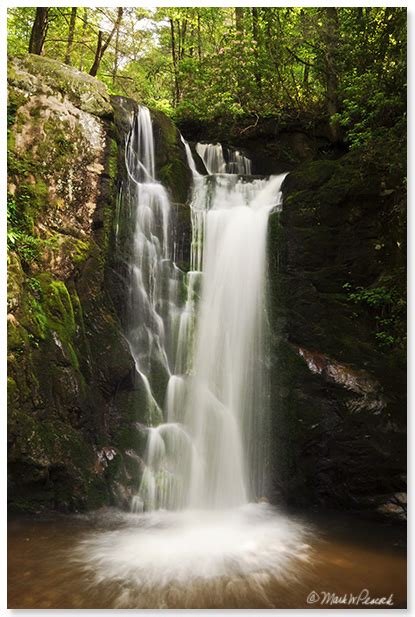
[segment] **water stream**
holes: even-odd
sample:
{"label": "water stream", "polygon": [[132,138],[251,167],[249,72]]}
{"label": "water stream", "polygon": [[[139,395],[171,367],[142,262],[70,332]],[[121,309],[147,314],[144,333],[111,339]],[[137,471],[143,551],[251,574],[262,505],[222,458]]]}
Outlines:
{"label": "water stream", "polygon": [[[266,467],[268,452],[268,424],[269,388],[268,383],[266,297],[266,248],[267,222],[270,211],[280,207],[283,175],[261,179],[251,177],[251,161],[237,150],[224,150],[221,144],[197,144],[196,149],[206,167],[207,175],[198,173],[189,145],[184,141],[188,162],[193,174],[193,194],[191,202],[192,238],[190,271],[182,273],[174,262],[171,244],[174,235],[169,198],[166,189],[155,178],[155,155],[151,118],[148,110],[142,106],[133,120],[127,142],[125,159],[128,175],[124,193],[133,221],[132,248],[130,255],[130,291],[127,336],[137,367],[146,389],[149,409],[149,424],[142,482],[132,504],[135,511],[191,508],[224,509],[243,505],[266,496]],[[162,397],[153,393],[152,376],[165,374],[167,385]],[[180,290],[185,287],[184,302]]]}
{"label": "water stream", "polygon": [[[195,523],[185,513],[160,511],[140,515],[111,510],[88,514],[56,517],[17,519],[9,522],[8,606],[15,608],[129,609],[146,608],[252,609],[273,608],[370,608],[361,605],[306,603],[312,590],[321,595],[324,590],[342,599],[350,594],[356,599],[364,588],[374,597],[388,599],[392,593],[393,608],[404,608],[406,604],[406,562],[404,529],[340,515],[307,514],[307,521],[267,512],[268,505],[254,514],[249,507],[224,520],[217,510],[217,516],[202,515]],[[298,528],[302,531],[305,546],[298,542]],[[260,523],[261,511],[268,522]]]}

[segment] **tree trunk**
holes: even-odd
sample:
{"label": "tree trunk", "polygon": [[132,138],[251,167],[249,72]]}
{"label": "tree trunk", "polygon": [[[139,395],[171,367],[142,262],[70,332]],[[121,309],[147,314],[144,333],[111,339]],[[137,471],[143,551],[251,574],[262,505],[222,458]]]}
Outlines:
{"label": "tree trunk", "polygon": [[102,52],[102,48],[103,32],[100,30],[98,33],[98,37],[96,50],[95,55],[94,62],[89,72],[90,76],[96,76],[96,73],[97,74],[102,57],[103,53]]}
{"label": "tree trunk", "polygon": [[258,8],[256,7],[252,7],[252,31],[253,39],[257,41],[258,43]]}
{"label": "tree trunk", "polygon": [[37,54],[38,55],[42,55],[43,49],[48,27],[48,21],[49,7],[37,7],[36,10],[35,19],[32,27],[29,45],[29,53]]}
{"label": "tree trunk", "polygon": [[201,23],[200,14],[198,11],[197,20],[197,29],[198,49],[198,54],[199,62],[201,62],[202,58],[202,50],[201,31]]}
{"label": "tree trunk", "polygon": [[176,21],[177,28],[176,47],[176,58],[180,60],[181,58],[181,28],[180,21],[178,18]]}
{"label": "tree trunk", "polygon": [[120,24],[118,24],[118,25],[115,36],[115,42],[114,59],[112,75],[112,83],[115,84],[117,75],[119,58],[119,36]]}
{"label": "tree trunk", "polygon": [[240,32],[242,35],[244,32],[244,8],[242,7],[235,7],[235,20],[236,30]]}
{"label": "tree trunk", "polygon": [[387,55],[388,50],[389,46],[390,36],[393,31],[393,15],[394,9],[390,7],[385,7],[385,11],[382,22],[383,32],[380,40],[378,58],[378,75],[380,79],[384,70],[383,64]]}
{"label": "tree trunk", "polygon": [[303,79],[303,83],[305,88],[308,88],[309,84],[309,68],[310,68],[308,64],[305,64],[304,67]]}
{"label": "tree trunk", "polygon": [[252,32],[253,40],[255,41],[254,46],[255,68],[255,79],[259,91],[261,88],[261,77],[259,72],[258,59],[259,30],[258,25],[258,7],[252,7]]}
{"label": "tree trunk", "polygon": [[97,48],[95,54],[94,62],[89,72],[90,75],[96,77],[102,58],[121,22],[123,13],[123,8],[119,7],[117,13],[117,17],[113,28],[104,42],[104,33],[100,30],[98,34]]}
{"label": "tree trunk", "polygon": [[173,66],[174,78],[174,106],[179,102],[180,94],[178,78],[178,70],[177,61],[176,44],[175,37],[174,22],[170,17],[171,43],[171,50]]}
{"label": "tree trunk", "polygon": [[83,21],[82,34],[81,56],[80,59],[79,70],[82,71],[84,67],[84,59],[86,39],[86,31],[88,23],[88,10],[86,6],[84,9]]}
{"label": "tree trunk", "polygon": [[69,65],[71,64],[71,56],[73,45],[74,36],[76,20],[77,12],[77,8],[73,7],[71,11],[71,15],[68,35],[68,39],[66,52],[65,57],[65,63]]}
{"label": "tree trunk", "polygon": [[184,19],[182,23],[180,31],[181,43],[180,47],[181,47],[180,59],[184,59],[185,43],[186,35],[187,23],[187,19]]}
{"label": "tree trunk", "polygon": [[[327,113],[331,117],[338,112],[338,82],[336,62],[336,57],[338,49],[339,39],[339,33],[337,7],[328,7],[323,9],[324,13],[324,29],[323,33],[324,49],[324,58],[326,81],[326,103]],[[340,138],[340,130],[337,122],[332,121],[330,125],[331,135],[333,141],[338,141]]]}

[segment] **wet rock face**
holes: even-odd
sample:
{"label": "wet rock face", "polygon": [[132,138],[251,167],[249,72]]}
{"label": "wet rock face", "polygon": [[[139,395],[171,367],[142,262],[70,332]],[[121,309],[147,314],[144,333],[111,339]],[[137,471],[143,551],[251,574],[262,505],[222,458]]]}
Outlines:
{"label": "wet rock face", "polygon": [[[127,346],[119,343],[120,326],[105,290],[104,260],[108,244],[109,230],[96,231],[95,219],[100,212],[110,208],[111,188],[108,182],[110,162],[110,102],[104,86],[71,68],[49,59],[29,56],[24,59],[10,60],[9,69],[9,197],[14,207],[14,225],[20,234],[10,255],[10,272],[8,292],[9,463],[10,505],[13,510],[34,511],[46,507],[69,510],[91,507],[111,499],[111,487],[97,463],[97,445],[111,443],[114,437],[106,427],[113,388],[134,369]],[[120,349],[117,367],[119,377],[111,380],[104,376],[108,362],[101,350],[103,337]],[[104,363],[99,367],[100,355],[104,356]]]}
{"label": "wet rock face", "polygon": [[116,188],[117,150],[112,121],[112,107],[105,86],[94,79],[51,59],[28,56],[23,59],[11,59],[9,66],[8,151],[8,206],[11,213],[13,248],[9,254],[8,303],[8,430],[10,506],[12,510],[29,512],[51,507],[65,511],[90,508],[124,499],[117,487],[135,482],[128,470],[131,465],[126,454],[125,436],[143,412],[143,395],[134,379],[135,369],[110,292],[117,296],[117,280],[107,284]]}
{"label": "wet rock face", "polygon": [[378,289],[392,281],[394,286],[403,285],[404,246],[397,202],[390,202],[383,185],[394,186],[398,183],[386,170],[373,169],[353,152],[335,161],[314,161],[288,175],[284,184],[284,204],[282,214],[271,216],[269,241],[271,312],[274,334],[273,344],[274,460],[275,494],[290,503],[303,506],[313,504],[346,509],[367,510],[401,518],[404,514],[403,505],[394,497],[405,492],[406,443],[405,432],[405,360],[404,349],[398,339],[387,348],[379,344],[378,331],[389,305],[378,315],[373,306],[358,304],[350,289],[371,291]]}
{"label": "wet rock face", "polygon": [[[124,147],[131,114],[138,106],[134,101],[108,95],[106,87],[96,79],[51,59],[28,55],[23,59],[11,59],[9,64],[8,151],[8,188],[11,219],[17,239],[9,253],[8,302],[8,398],[9,497],[11,510],[29,512],[50,508],[66,511],[89,509],[112,503],[128,507],[140,477],[141,459],[134,453],[144,446],[142,425],[147,413],[146,390],[137,378],[134,362],[123,334],[122,320],[126,294],[122,268],[115,258],[114,239],[118,181],[124,171]],[[185,164],[185,153],[174,125],[160,113],[153,116],[162,157],[158,162],[157,175],[168,184],[180,216],[181,234],[189,233],[190,217],[187,201],[190,185],[190,172]]]}
{"label": "wet rock face", "polygon": [[331,383],[336,384],[348,391],[357,395],[346,403],[350,413],[361,411],[371,411],[375,414],[380,414],[387,404],[383,395],[380,383],[371,375],[367,371],[361,370],[357,370],[349,366],[342,364],[323,354],[307,350],[300,347],[295,350],[305,361],[310,371]]}
{"label": "wet rock face", "polygon": [[223,118],[207,122],[189,119],[179,122],[179,127],[185,137],[189,141],[197,141],[214,143],[218,141],[229,146],[235,146],[246,151],[253,162],[252,173],[258,175],[266,175],[285,172],[295,168],[301,163],[325,156],[329,153],[339,155],[338,147],[331,143],[328,118],[318,118],[306,113],[298,112],[290,116],[282,117],[245,117],[238,120],[231,120]]}

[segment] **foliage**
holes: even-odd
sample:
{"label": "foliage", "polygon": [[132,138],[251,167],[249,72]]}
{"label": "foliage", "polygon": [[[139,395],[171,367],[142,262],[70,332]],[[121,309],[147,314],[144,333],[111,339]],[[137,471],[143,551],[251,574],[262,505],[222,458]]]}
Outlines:
{"label": "foliage", "polygon": [[[236,119],[244,115],[277,116],[283,112],[295,115],[303,111],[333,116],[333,138],[339,138],[339,129],[352,148],[368,143],[381,127],[391,128],[405,113],[406,53],[406,9],[386,7],[343,7],[339,8],[259,7],[169,7],[154,9],[124,8],[121,24],[103,56],[97,76],[107,84],[112,93],[129,95],[178,119],[186,118],[211,119],[224,115]],[[93,64],[99,30],[107,37],[116,24],[117,8],[77,8],[73,34],[74,40],[70,53],[70,63],[87,72]],[[55,58],[68,59],[68,43],[72,8],[52,7],[49,11],[44,53]],[[9,8],[9,50],[13,55],[27,52],[35,8]]]}
{"label": "foliage", "polygon": [[361,287],[353,289],[349,282],[342,286],[346,290],[349,301],[357,305],[368,308],[374,318],[376,326],[375,338],[380,346],[385,349],[398,347],[405,348],[406,340],[405,332],[406,328],[406,302],[404,290],[401,290],[390,281],[385,281],[389,284],[378,287],[365,288]]}
{"label": "foliage", "polygon": [[7,203],[7,241],[8,249],[16,251],[25,263],[30,263],[38,258],[40,253],[40,240],[25,230],[22,221],[21,213],[14,197],[9,195]]}
{"label": "foliage", "polygon": [[7,238],[8,244],[8,248],[16,251],[25,263],[29,264],[34,261],[40,256],[41,250],[41,241],[37,238],[30,235],[24,232],[20,232],[12,228],[8,230]]}
{"label": "foliage", "polygon": [[344,10],[347,39],[344,35],[344,50],[350,62],[343,60],[341,68],[344,72],[341,82],[341,108],[337,119],[346,130],[346,139],[353,149],[369,142],[380,133],[383,127],[392,127],[406,117],[406,11],[389,7],[383,9],[365,8]]}

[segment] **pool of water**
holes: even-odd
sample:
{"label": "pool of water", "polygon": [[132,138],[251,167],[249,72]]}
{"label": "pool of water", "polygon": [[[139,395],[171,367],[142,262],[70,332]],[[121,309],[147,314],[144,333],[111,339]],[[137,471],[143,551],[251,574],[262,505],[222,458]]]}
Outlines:
{"label": "pool of water", "polygon": [[404,608],[406,604],[406,559],[405,530],[400,526],[336,515],[289,515],[264,504],[251,504],[242,508],[225,512],[159,512],[144,514],[127,514],[110,508],[88,515],[54,516],[35,518],[14,518],[9,521],[8,548],[8,608],[121,608]]}

